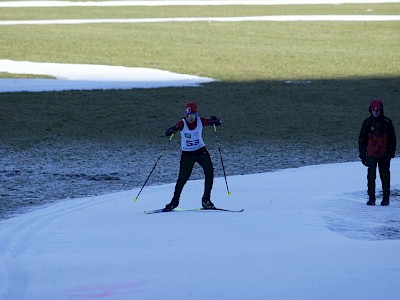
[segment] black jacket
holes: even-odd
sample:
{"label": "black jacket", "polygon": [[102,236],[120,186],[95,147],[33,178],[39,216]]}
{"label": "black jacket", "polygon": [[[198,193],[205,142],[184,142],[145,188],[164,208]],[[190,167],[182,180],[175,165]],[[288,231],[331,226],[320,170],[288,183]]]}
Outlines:
{"label": "black jacket", "polygon": [[394,128],[391,120],[382,114],[377,118],[373,117],[372,115],[366,119],[363,122],[359,136],[359,153],[361,158],[366,155],[378,158],[387,157],[392,158],[395,156],[396,148],[396,138]]}

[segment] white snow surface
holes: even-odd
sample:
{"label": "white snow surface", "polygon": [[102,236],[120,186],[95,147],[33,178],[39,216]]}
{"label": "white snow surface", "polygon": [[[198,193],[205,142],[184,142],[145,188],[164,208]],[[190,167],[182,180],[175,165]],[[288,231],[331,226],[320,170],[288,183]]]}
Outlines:
{"label": "white snow surface", "polygon": [[17,74],[25,74],[46,75],[55,77],[58,79],[0,79],[0,92],[17,92],[26,91],[30,92],[49,91],[74,90],[115,89],[150,88],[192,86],[199,86],[200,84],[215,81],[214,79],[192,75],[181,74],[160,70],[148,68],[138,68],[118,66],[79,64],[43,63],[22,61],[4,60],[0,60],[0,72],[5,72]]}
{"label": "white snow surface", "polygon": [[[146,215],[142,211],[163,207],[171,198],[175,184],[145,187],[136,203],[132,201],[139,189],[100,196],[60,201],[0,222],[0,299],[14,300],[69,299],[205,299],[347,299],[352,300],[399,299],[400,255],[400,197],[393,197],[390,207],[366,207],[366,168],[357,162],[304,167],[268,173],[227,177],[232,195],[228,197],[224,178],[215,179],[212,198],[216,206],[234,209],[245,208],[242,213],[208,211],[180,212]],[[91,74],[81,65],[41,64],[35,72],[25,67],[36,63],[20,62],[27,65],[20,68],[20,73],[43,74],[58,77],[60,85],[83,82],[79,89],[97,83],[104,88],[106,82],[115,88],[114,83],[128,84],[147,76],[119,77],[99,69]],[[204,180],[191,180],[187,184],[182,195],[180,207],[185,208],[199,207]],[[400,190],[400,159],[393,159],[392,164],[392,190]],[[24,90],[24,80],[3,78],[0,82],[1,89],[18,81],[16,91]],[[42,70],[43,65],[52,66],[54,73]],[[108,76],[105,82],[102,77],[92,77],[93,73]],[[121,72],[131,68],[104,66],[117,69]],[[75,78],[77,67],[82,78]],[[160,81],[166,81],[161,70]],[[381,187],[377,178],[377,193]],[[0,60],[0,66],[4,66],[5,60]],[[53,90],[54,85],[44,89]]]}
{"label": "white snow surface", "polygon": [[[14,300],[57,299],[268,299],[343,299],[354,300],[399,299],[400,289],[398,282],[400,275],[400,202],[397,196],[388,207],[366,206],[366,168],[359,162],[312,166],[267,173],[227,177],[232,195],[228,197],[224,179],[217,178],[214,185],[212,199],[217,206],[233,209],[245,208],[243,213],[208,211],[176,212],[147,215],[142,211],[162,207],[171,199],[174,184],[145,187],[136,204],[132,201],[139,189],[100,196],[62,201],[0,222],[0,299]],[[180,208],[199,207],[203,188],[203,180],[188,181],[182,194]],[[393,159],[392,164],[392,191],[400,188],[400,159]]]}

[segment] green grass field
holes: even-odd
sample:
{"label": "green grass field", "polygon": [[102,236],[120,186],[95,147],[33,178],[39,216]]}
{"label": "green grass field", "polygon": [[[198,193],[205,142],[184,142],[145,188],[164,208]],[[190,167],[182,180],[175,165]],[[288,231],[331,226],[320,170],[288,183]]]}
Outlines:
{"label": "green grass field", "polygon": [[245,16],[278,15],[332,15],[336,14],[343,15],[357,15],[361,14],[372,15],[395,15],[399,13],[400,9],[400,4],[387,4],[368,4],[322,5],[310,5],[302,6],[300,5],[266,6],[180,6],[144,7],[103,7],[67,7],[59,8],[55,7],[33,8],[1,8],[2,20],[23,20],[58,19],[85,19],[146,18],[201,17],[222,17]]}
{"label": "green grass field", "polygon": [[[154,68],[215,78],[221,81],[198,88],[171,88],[148,90],[110,91],[70,91],[55,93],[7,93],[1,95],[0,107],[2,118],[1,141],[22,147],[43,141],[82,138],[99,141],[115,138],[153,144],[153,136],[161,140],[164,128],[171,125],[182,115],[182,107],[186,101],[198,101],[205,115],[215,114],[224,119],[224,130],[229,143],[240,143],[249,141],[290,142],[308,145],[324,145],[341,149],[355,146],[361,120],[368,115],[367,108],[371,98],[383,98],[387,113],[394,121],[397,127],[400,122],[399,88],[400,84],[400,22],[240,22],[234,23],[198,22],[193,23],[111,24],[21,26],[0,26],[0,58],[45,62],[104,64]],[[221,16],[293,14],[393,14],[400,11],[400,4],[366,4],[360,5],[346,5],[206,7],[43,8],[1,9],[3,19],[127,18],[201,16]],[[310,85],[285,85],[284,80],[312,80]],[[0,77],[11,77],[10,73],[0,73]]]}

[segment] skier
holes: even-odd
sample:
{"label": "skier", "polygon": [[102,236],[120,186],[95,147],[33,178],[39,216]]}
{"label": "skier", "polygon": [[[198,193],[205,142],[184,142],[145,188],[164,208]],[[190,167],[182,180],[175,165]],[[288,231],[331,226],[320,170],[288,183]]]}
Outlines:
{"label": "skier", "polygon": [[166,136],[170,136],[178,131],[181,133],[181,147],[182,151],[181,155],[179,175],[176,184],[173,197],[170,203],[165,206],[164,211],[169,211],[175,208],[179,205],[180,196],[184,186],[191,175],[194,165],[197,162],[203,169],[205,177],[204,192],[202,199],[202,207],[205,209],[214,209],[215,207],[211,200],[211,191],[213,184],[214,174],[214,170],[212,162],[202,137],[202,131],[203,127],[212,125],[219,126],[221,125],[221,120],[215,116],[211,116],[210,119],[201,117],[198,116],[198,105],[192,102],[185,105],[185,114],[183,119],[179,121],[176,125],[166,130]]}
{"label": "skier", "polygon": [[375,205],[375,189],[376,169],[378,165],[380,177],[382,183],[383,197],[381,204],[382,206],[386,206],[390,204],[389,198],[390,194],[390,159],[395,157],[396,145],[396,138],[394,128],[391,120],[384,115],[383,104],[381,100],[373,100],[370,104],[369,111],[371,115],[363,122],[359,137],[359,156],[363,164],[368,167],[368,173],[367,177],[368,183],[368,192],[369,200],[366,205]]}

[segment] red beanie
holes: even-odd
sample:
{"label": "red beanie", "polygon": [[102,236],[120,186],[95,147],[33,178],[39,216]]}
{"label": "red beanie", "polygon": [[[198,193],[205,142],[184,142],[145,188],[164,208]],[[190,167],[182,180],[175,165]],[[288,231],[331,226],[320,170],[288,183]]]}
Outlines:
{"label": "red beanie", "polygon": [[381,100],[372,100],[370,105],[370,109],[373,110],[382,110],[383,106],[383,104]]}

